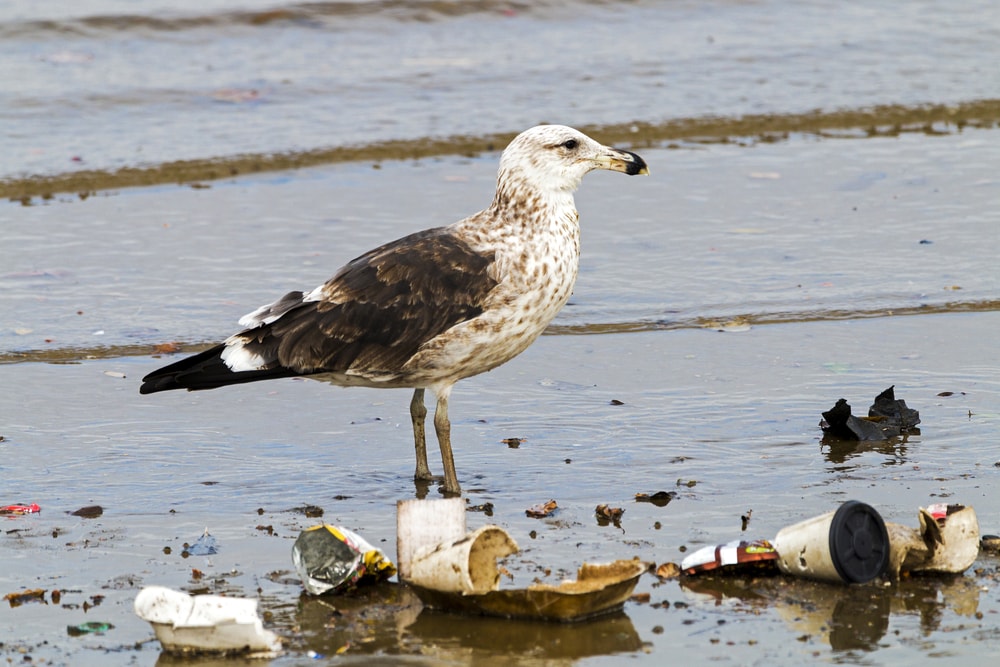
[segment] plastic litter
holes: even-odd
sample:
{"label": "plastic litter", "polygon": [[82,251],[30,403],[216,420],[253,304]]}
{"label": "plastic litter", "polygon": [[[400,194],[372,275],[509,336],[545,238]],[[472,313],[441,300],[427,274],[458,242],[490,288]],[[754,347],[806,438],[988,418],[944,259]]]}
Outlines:
{"label": "plastic litter", "polygon": [[724,572],[730,569],[737,569],[742,572],[747,572],[751,566],[765,572],[776,571],[775,562],[778,558],[778,553],[770,542],[766,540],[743,541],[736,540],[722,545],[703,547],[685,557],[680,566],[681,572],[686,575],[699,574],[716,570]]}
{"label": "plastic litter", "polygon": [[889,573],[894,579],[904,572],[925,574],[934,573],[958,574],[968,569],[979,555],[980,539],[978,519],[973,508],[959,504],[934,504],[918,510],[919,529],[915,529],[897,524],[887,523],[891,544]]}
{"label": "plastic litter", "polygon": [[496,561],[518,551],[518,545],[503,529],[489,524],[458,539],[418,550],[410,565],[409,582],[434,590],[471,595],[481,594],[498,589],[500,576]]}
{"label": "plastic litter", "polygon": [[784,573],[833,582],[865,583],[885,574],[889,561],[889,537],[882,517],[869,505],[856,501],[847,501],[835,511],[783,528],[774,539],[774,546],[779,555],[778,566]]}
{"label": "plastic litter", "polygon": [[322,524],[307,529],[301,532],[292,548],[292,560],[306,590],[314,595],[347,590],[361,583],[373,583],[387,579],[396,573],[396,568],[383,552],[370,544],[359,535],[343,527]]}
{"label": "plastic litter", "polygon": [[466,535],[466,504],[460,497],[431,500],[406,500],[397,502],[397,562],[400,581],[411,581],[411,565],[417,552],[425,549],[429,550],[442,543],[459,539]]}
{"label": "plastic litter", "polygon": [[210,534],[207,527],[206,527],[202,536],[197,539],[194,543],[186,547],[185,551],[188,555],[199,556],[214,555],[218,553],[218,546],[216,538]]}
{"label": "plastic litter", "polygon": [[21,515],[40,512],[40,505],[33,503],[29,504],[12,504],[4,506],[0,506],[0,515]]}
{"label": "plastic litter", "polygon": [[876,397],[867,418],[852,415],[851,407],[844,398],[839,399],[831,410],[822,413],[823,420],[819,424],[826,435],[836,438],[851,440],[872,441],[881,441],[907,433],[920,433],[916,426],[920,423],[919,412],[907,407],[904,401],[894,397],[894,386],[891,386]]}
{"label": "plastic litter", "polygon": [[621,609],[643,573],[650,569],[650,564],[637,560],[621,560],[608,563],[585,563],[578,569],[577,578],[556,585],[534,584],[523,589],[499,590],[500,574],[496,560],[518,552],[516,541],[499,526],[486,525],[470,533],[466,532],[464,501],[459,498],[438,500],[410,500],[397,503],[397,541],[400,579],[411,585],[425,606],[441,610],[470,614],[565,622],[581,620]]}
{"label": "plastic litter", "polygon": [[545,518],[549,516],[558,509],[557,503],[554,499],[541,503],[537,504],[525,510],[526,516],[533,518]]}
{"label": "plastic litter", "polygon": [[414,590],[426,606],[445,611],[510,618],[563,622],[577,622],[621,610],[631,595],[640,577],[651,568],[649,563],[636,560],[619,560],[607,563],[585,563],[580,566],[576,579],[564,581],[556,585],[537,583],[521,589],[495,590],[480,594],[463,594],[438,591],[414,585]]}
{"label": "plastic litter", "polygon": [[150,623],[165,652],[176,654],[214,653],[219,654],[246,654],[252,657],[273,657],[281,650],[281,641],[273,632],[266,630],[257,614],[257,600],[206,595],[192,596],[186,593],[159,586],[150,586],[142,589],[135,599],[134,610],[139,617]]}
{"label": "plastic litter", "polygon": [[81,636],[89,634],[95,634],[100,635],[114,628],[113,624],[102,622],[86,622],[81,624],[67,626],[67,632],[69,636]]}
{"label": "plastic litter", "polygon": [[884,521],[878,512],[867,504],[854,500],[843,503],[838,509],[780,529],[774,540],[734,541],[721,545],[704,547],[687,556],[680,565],[683,575],[697,575],[709,572],[746,574],[752,571],[765,575],[775,565],[784,574],[836,583],[865,583],[881,577],[897,579],[903,574],[959,574],[968,569],[979,555],[980,545],[979,525],[974,509],[960,504],[935,504],[918,510],[919,529]]}

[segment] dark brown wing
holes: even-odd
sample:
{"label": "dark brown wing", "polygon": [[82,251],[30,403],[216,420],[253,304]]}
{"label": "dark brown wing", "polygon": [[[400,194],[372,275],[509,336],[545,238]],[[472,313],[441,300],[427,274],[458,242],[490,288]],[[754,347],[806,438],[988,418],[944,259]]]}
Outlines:
{"label": "dark brown wing", "polygon": [[248,351],[301,373],[355,369],[391,372],[403,365],[422,344],[457,324],[480,315],[485,297],[498,284],[488,273],[494,255],[476,252],[444,227],[417,233],[382,246],[351,261],[323,286],[316,301],[300,301],[294,306],[284,299],[287,309],[271,323],[242,334],[252,341],[244,346]]}
{"label": "dark brown wing", "polygon": [[[398,370],[423,344],[451,327],[481,314],[486,296],[498,284],[488,273],[494,254],[477,252],[443,227],[413,234],[382,246],[351,261],[329,281],[309,295],[294,291],[240,321],[251,326],[229,342],[158,370],[144,378],[143,393],[182,388],[203,389],[273,378],[353,369],[390,374]],[[238,373],[229,368],[237,357],[256,361],[252,368],[238,367]]]}

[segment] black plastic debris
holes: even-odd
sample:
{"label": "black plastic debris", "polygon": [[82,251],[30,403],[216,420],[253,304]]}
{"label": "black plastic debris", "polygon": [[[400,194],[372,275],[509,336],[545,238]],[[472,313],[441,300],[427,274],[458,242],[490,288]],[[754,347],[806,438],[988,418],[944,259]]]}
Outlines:
{"label": "black plastic debris", "polygon": [[858,417],[851,414],[851,406],[843,398],[839,399],[832,409],[822,413],[823,420],[819,423],[826,435],[847,440],[880,441],[905,434],[919,433],[915,426],[920,423],[919,412],[907,407],[904,400],[894,398],[894,386],[891,386],[875,398],[867,417]]}

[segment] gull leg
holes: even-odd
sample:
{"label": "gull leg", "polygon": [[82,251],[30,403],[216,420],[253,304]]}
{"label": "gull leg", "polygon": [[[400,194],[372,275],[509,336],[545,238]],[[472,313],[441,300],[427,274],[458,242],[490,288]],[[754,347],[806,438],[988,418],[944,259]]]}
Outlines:
{"label": "gull leg", "polygon": [[416,459],[416,468],[414,480],[428,480],[432,478],[428,465],[425,432],[425,420],[427,412],[424,402],[424,388],[415,388],[410,405],[410,411],[413,428]]}
{"label": "gull leg", "polygon": [[443,490],[444,495],[460,495],[461,491],[455,467],[450,439],[450,422],[448,416],[448,403],[451,387],[447,386],[436,391],[437,397],[434,419],[434,423],[441,453],[445,476]]}

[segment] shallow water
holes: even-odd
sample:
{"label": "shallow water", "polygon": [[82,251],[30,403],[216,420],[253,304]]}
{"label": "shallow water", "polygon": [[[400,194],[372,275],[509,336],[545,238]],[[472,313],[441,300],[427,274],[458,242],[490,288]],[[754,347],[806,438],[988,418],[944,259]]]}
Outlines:
{"label": "shallow water", "polygon": [[[507,563],[516,585],[568,576],[583,562],[627,558],[678,562],[693,549],[741,537],[770,538],[782,527],[858,498],[890,520],[916,527],[917,507],[942,501],[974,505],[985,534],[998,531],[996,432],[1000,418],[1000,277],[996,203],[1000,201],[996,8],[993,4],[669,3],[509,3],[343,2],[277,6],[253,0],[135,4],[107,0],[97,3],[8,3],[0,27],[0,187],[17,200],[0,206],[0,502],[38,502],[42,513],[0,520],[0,595],[33,587],[48,590],[44,603],[0,606],[0,653],[7,661],[76,665],[172,665],[131,610],[135,593],[147,583],[254,597],[290,651],[267,664],[520,664],[721,663],[909,665],[935,658],[964,663],[984,662],[998,649],[997,561],[984,554],[965,576],[908,580],[888,586],[841,587],[780,578],[643,580],[623,614],[578,626],[558,627],[425,613],[398,585],[322,601],[303,597],[289,554],[310,505],[395,555],[395,502],[415,495],[407,391],[346,390],[298,379],[205,392],[138,396],[139,377],[177,357],[155,346],[174,342],[185,353],[227,336],[240,316],[292,289],[312,288],[350,258],[387,239],[464,216],[490,202],[500,138],[543,119],[587,126],[599,139],[633,146],[651,165],[649,179],[600,172],[587,177],[577,197],[583,231],[583,264],[574,297],[545,335],[514,362],[458,385],[451,400],[458,472],[470,504],[493,503],[493,516],[469,513],[470,527],[498,522],[524,550]],[[825,442],[816,423],[840,396],[861,412],[889,385],[921,415],[921,435],[869,445]],[[207,527],[220,543],[215,557],[182,556]],[[593,508],[603,502],[626,509],[621,527],[597,525]],[[66,626],[96,620],[116,626],[103,636],[70,637]],[[550,520],[527,519],[524,509],[553,497],[561,508]],[[633,501],[636,492],[677,491],[666,508]],[[104,513],[92,520],[68,513],[95,503]],[[86,186],[62,177],[91,169]],[[205,161],[187,172],[175,160]]]}
{"label": "shallow water", "polygon": [[[996,650],[995,561],[984,556],[965,577],[856,589],[783,580],[641,581],[651,602],[626,604],[625,614],[580,627],[555,628],[424,613],[405,591],[385,589],[323,603],[302,598],[288,552],[299,530],[316,522],[295,508],[323,506],[324,520],[357,530],[393,555],[395,501],[414,496],[406,391],[346,390],[294,379],[193,394],[137,395],[138,378],[168,360],[153,349],[166,340],[191,348],[227,335],[240,315],[292,287],[308,287],[375,242],[476,210],[489,196],[496,156],[365,165],[344,165],[220,182],[207,189],[160,187],[4,209],[4,224],[19,248],[0,284],[8,320],[3,329],[0,465],[6,501],[39,502],[42,514],[7,520],[1,548],[10,567],[0,578],[3,592],[32,588],[65,589],[61,602],[0,610],[5,652],[66,664],[164,664],[146,626],[130,613],[137,588],[152,583],[257,597],[291,650],[272,665],[302,664],[306,650],[361,663],[509,662],[615,664],[623,657],[658,665],[666,654],[686,660],[908,664],[934,654],[972,660]],[[518,584],[570,575],[581,562],[638,556],[653,562],[678,561],[691,549],[740,537],[772,537],[781,527],[858,498],[873,505],[889,520],[916,526],[916,507],[939,501],[972,504],[986,532],[996,532],[995,435],[1000,414],[1000,364],[995,345],[998,238],[987,215],[1000,184],[992,175],[1000,141],[996,131],[970,130],[952,135],[709,146],[645,151],[654,175],[640,180],[607,173],[588,176],[577,198],[584,229],[584,264],[575,295],[550,332],[513,363],[458,385],[451,399],[458,471],[471,504],[494,503],[493,517],[470,514],[470,525],[500,523],[521,543],[523,554],[507,563]],[[922,417],[922,434],[899,442],[855,446],[822,442],[819,413],[844,396],[860,413],[890,384]],[[184,558],[179,554],[207,528],[220,540],[218,556]],[[89,620],[112,622],[108,635],[69,638],[64,627]],[[603,502],[626,509],[621,529],[597,524],[592,509]],[[523,510],[552,497],[562,509],[550,520],[528,519]],[[678,491],[665,509],[632,501],[635,492]],[[79,519],[66,513],[93,503],[105,508],[99,519]],[[739,518],[753,510],[746,534]],[[517,450],[501,441],[525,438]]]}
{"label": "shallow water", "polygon": [[[991,207],[1000,199],[1000,132],[967,130],[947,135],[823,141],[802,137],[778,144],[696,146],[681,150],[644,150],[654,176],[647,179],[600,173],[591,175],[577,196],[583,230],[583,260],[575,296],[555,322],[553,333],[589,333],[690,327],[739,317],[758,323],[882,316],[889,313],[995,310],[1000,289],[1000,241]],[[207,343],[228,332],[240,316],[292,289],[311,289],[349,259],[382,242],[420,228],[449,223],[490,203],[497,160],[492,156],[389,163],[376,170],[365,164],[351,164],[219,182],[207,189],[152,188],[99,195],[77,205],[69,195],[50,206],[0,208],[6,239],[0,294],[5,300],[5,321],[0,332],[0,359],[76,358],[169,341]],[[391,191],[392,198],[371,195]]]}
{"label": "shallow water", "polygon": [[32,3],[7,1],[0,31],[0,179],[211,158],[226,160],[245,153],[266,164],[270,155],[332,147],[373,146],[382,141],[494,136],[548,121],[580,126],[657,124],[678,119],[837,111],[889,104],[909,108],[996,99],[1000,83],[1000,8],[988,0],[944,5],[930,1],[899,3],[788,2],[784,0],[689,2],[443,2],[419,0],[352,1],[273,4],[249,0],[141,4],[121,1]]}
{"label": "shallow water", "polygon": [[[626,615],[570,629],[418,614],[413,600],[392,591],[321,603],[299,598],[300,587],[290,569],[289,548],[298,530],[315,522],[293,509],[310,503],[326,509],[325,520],[351,526],[392,553],[394,503],[413,494],[405,392],[348,391],[295,381],[195,395],[173,394],[153,403],[135,394],[133,379],[157,364],[147,358],[93,360],[67,366],[26,363],[4,367],[5,385],[19,387],[19,422],[5,428],[3,475],[8,494],[42,503],[42,514],[6,521],[4,589],[61,588],[67,605],[105,596],[89,610],[32,604],[2,612],[8,652],[19,647],[62,664],[153,664],[156,647],[128,648],[150,633],[128,610],[138,586],[151,583],[261,597],[271,623],[291,641],[292,654],[272,664],[297,664],[306,649],[330,655],[344,646],[359,661],[371,652],[419,663],[571,659],[589,656],[595,664],[615,664],[619,652],[658,665],[666,654],[691,660],[908,664],[934,653],[970,660],[996,650],[994,561],[986,556],[975,565],[985,573],[862,590],[781,580],[640,582],[652,603],[626,605]],[[453,406],[459,469],[470,503],[493,502],[493,517],[470,514],[470,523],[499,522],[525,549],[509,566],[523,584],[549,567],[555,580],[584,561],[639,556],[658,563],[683,558],[682,551],[743,536],[772,537],[781,527],[856,497],[872,504],[888,519],[916,526],[915,507],[937,500],[975,505],[985,531],[996,530],[995,446],[1000,388],[990,333],[1000,324],[996,312],[774,325],[735,334],[693,330],[543,338],[516,362],[459,386]],[[900,442],[852,447],[824,444],[819,436],[818,413],[843,394],[860,408],[888,382],[922,415],[922,435]],[[66,641],[64,626],[88,620],[112,621],[116,628],[106,636]],[[207,525],[220,542],[218,556],[182,558],[180,553]],[[592,512],[599,502],[626,508],[621,530],[598,526]],[[677,490],[679,497],[663,509],[630,500],[637,491]],[[527,519],[524,508],[552,497],[562,508],[551,520]],[[105,508],[102,518],[83,521],[64,512],[96,502]],[[874,630],[830,637],[837,625],[859,618]],[[506,437],[526,438],[517,450],[501,443]],[[749,531],[741,533],[740,517],[752,509]]]}

